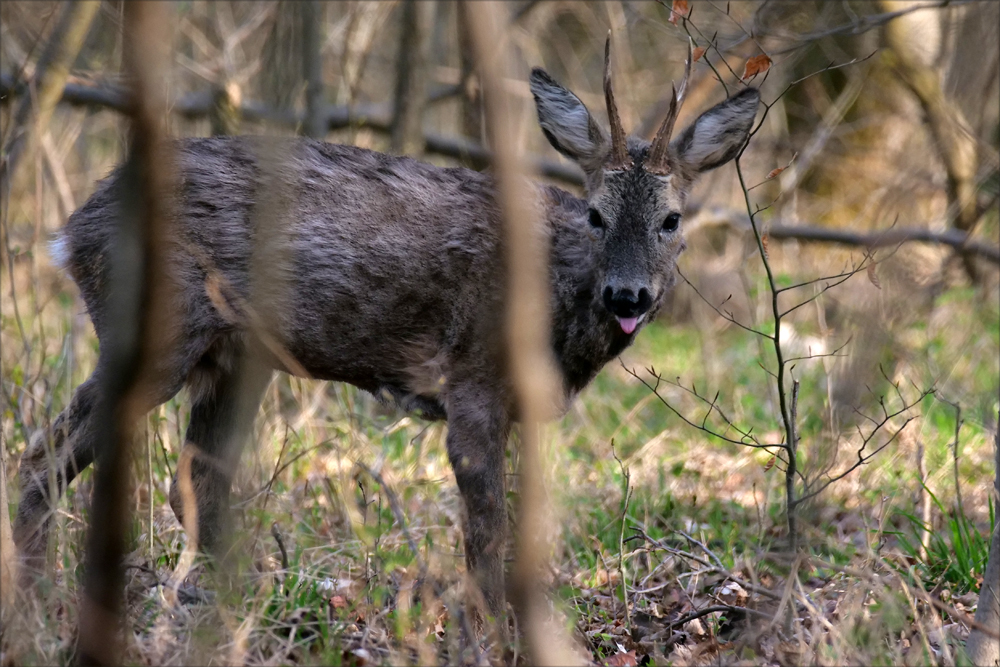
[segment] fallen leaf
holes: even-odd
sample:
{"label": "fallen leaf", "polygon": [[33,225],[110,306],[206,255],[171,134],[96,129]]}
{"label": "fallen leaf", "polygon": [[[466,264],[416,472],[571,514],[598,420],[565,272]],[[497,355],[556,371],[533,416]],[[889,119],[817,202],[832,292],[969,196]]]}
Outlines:
{"label": "fallen leaf", "polygon": [[741,606],[745,606],[748,599],[748,592],[735,582],[726,582],[717,589],[716,595],[724,602],[729,605]]}
{"label": "fallen leaf", "polygon": [[687,17],[689,13],[689,8],[687,0],[673,0],[671,8],[671,12],[668,21],[673,24],[676,25],[680,17]]}
{"label": "fallen leaf", "polygon": [[347,603],[346,599],[342,596],[338,595],[334,595],[331,599],[331,604],[333,608],[343,608],[347,607]]}
{"label": "fallen leaf", "polygon": [[607,659],[605,663],[608,667],[636,667],[638,664],[635,649],[627,652],[620,652]]}
{"label": "fallen leaf", "polygon": [[693,50],[692,57],[692,62],[696,62],[703,56],[706,51],[705,47],[698,47]]}
{"label": "fallen leaf", "polygon": [[769,69],[772,62],[770,58],[765,54],[761,54],[750,58],[746,61],[744,72],[741,78],[745,80],[758,74],[764,73]]}
{"label": "fallen leaf", "polygon": [[876,274],[876,263],[870,262],[867,267],[866,273],[869,280],[877,289],[881,289],[881,285],[879,280]]}

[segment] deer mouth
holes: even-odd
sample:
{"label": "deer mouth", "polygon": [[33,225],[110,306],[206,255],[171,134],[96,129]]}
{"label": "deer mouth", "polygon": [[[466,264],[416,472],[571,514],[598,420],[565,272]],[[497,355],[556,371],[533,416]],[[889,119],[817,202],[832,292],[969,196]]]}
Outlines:
{"label": "deer mouth", "polygon": [[637,327],[644,319],[646,314],[644,313],[634,317],[621,317],[615,316],[624,333],[630,335],[635,331]]}

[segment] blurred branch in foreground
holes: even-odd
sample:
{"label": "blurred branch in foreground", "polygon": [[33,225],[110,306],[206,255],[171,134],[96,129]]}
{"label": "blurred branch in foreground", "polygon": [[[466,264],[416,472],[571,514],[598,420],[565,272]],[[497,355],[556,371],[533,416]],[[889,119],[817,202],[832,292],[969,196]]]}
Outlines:
{"label": "blurred branch in foreground", "polygon": [[505,323],[510,379],[513,385],[521,431],[519,462],[520,502],[516,557],[509,583],[511,597],[534,664],[545,665],[565,665],[577,662],[568,639],[548,618],[543,588],[537,583],[549,551],[545,525],[546,508],[539,450],[541,425],[553,416],[549,406],[559,390],[559,378],[549,345],[550,325],[547,243],[538,241],[545,236],[539,228],[541,223],[531,204],[533,197],[525,190],[524,167],[512,140],[516,133],[510,103],[500,83],[508,68],[506,51],[497,49],[501,4],[478,2],[465,4],[467,28],[482,79],[486,128],[491,144],[496,147],[495,159],[499,196],[504,219],[507,273],[505,296]]}
{"label": "blurred branch in foreground", "polygon": [[[1000,638],[988,635],[983,628],[996,628],[1000,626],[1000,574],[1000,521],[993,529],[990,548],[974,621],[983,627],[973,628],[966,645],[968,656],[974,665],[996,665],[1000,660]],[[994,494],[993,499],[994,507],[1000,505],[1000,424],[994,436]]]}
{"label": "blurred branch in foreground", "polygon": [[169,6],[158,3],[135,3],[125,7],[123,65],[133,87],[130,154],[125,165],[120,196],[119,218],[109,260],[111,279],[107,305],[109,319],[116,322],[113,336],[101,341],[102,369],[96,421],[97,465],[86,555],[85,594],[79,622],[78,658],[82,664],[116,664],[121,652],[119,620],[124,583],[122,569],[129,511],[127,499],[131,466],[129,452],[137,418],[146,411],[155,381],[151,381],[157,364],[165,357],[163,343],[170,338],[169,298],[163,267],[168,215],[164,193],[169,191],[166,144],[161,123],[166,114],[161,82],[169,60]]}
{"label": "blurred branch in foreground", "polygon": [[0,447],[0,624],[6,625],[8,621],[8,615],[13,611],[14,595],[16,589],[15,584],[17,576],[16,569],[16,552],[12,536],[6,480],[6,447]]}

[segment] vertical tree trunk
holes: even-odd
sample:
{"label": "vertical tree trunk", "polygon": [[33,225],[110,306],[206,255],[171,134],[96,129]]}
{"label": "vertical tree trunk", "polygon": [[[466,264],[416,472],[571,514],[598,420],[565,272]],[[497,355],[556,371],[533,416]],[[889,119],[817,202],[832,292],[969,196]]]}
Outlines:
{"label": "vertical tree trunk", "polygon": [[213,104],[209,112],[210,127],[212,136],[225,135],[229,136],[239,134],[242,119],[241,112],[241,92],[236,82],[228,82],[214,89]]}
{"label": "vertical tree trunk", "polygon": [[260,95],[267,104],[281,111],[287,111],[295,108],[302,89],[302,74],[305,70],[303,59],[303,9],[306,3],[290,0],[278,0],[273,19],[261,56],[261,70],[259,80]]}
{"label": "vertical tree trunk", "polygon": [[303,77],[305,81],[305,101],[306,113],[303,134],[310,137],[320,139],[326,135],[326,129],[323,98],[321,46],[322,48],[322,24],[323,8],[319,0],[307,0],[302,3],[301,13],[302,21]]}
{"label": "vertical tree trunk", "polygon": [[398,154],[422,155],[424,144],[422,121],[427,100],[431,43],[436,6],[432,0],[417,2],[404,2],[402,7],[401,36],[396,69],[397,74],[390,146],[392,152]]}
{"label": "vertical tree trunk", "polygon": [[468,31],[463,28],[467,24],[468,0],[459,0],[457,7],[459,31],[460,81],[462,87],[461,130],[464,135],[482,144],[482,98],[478,78],[476,74],[475,59]]}
{"label": "vertical tree trunk", "polygon": [[[889,22],[885,30],[886,39],[892,56],[903,81],[916,97],[924,112],[927,126],[945,168],[947,181],[948,215],[954,217],[954,226],[963,231],[970,231],[978,219],[975,178],[978,165],[978,153],[976,141],[962,111],[946,97],[942,84],[942,74],[934,63],[937,59],[936,51],[941,41],[940,19],[936,14],[913,12]],[[911,0],[881,0],[881,6],[887,11],[897,11],[918,4]],[[974,259],[971,254],[963,253],[965,268],[971,279],[975,280],[977,275]]]}
{"label": "vertical tree trunk", "polygon": [[[975,617],[975,621],[983,627],[992,628],[995,633],[1000,633],[1000,519],[993,528],[989,554]],[[973,629],[966,643],[966,650],[973,664],[995,666],[1000,664],[1000,639],[988,635],[980,629]],[[1000,515],[1000,415],[998,415],[997,433],[995,437],[995,456],[994,505]]]}

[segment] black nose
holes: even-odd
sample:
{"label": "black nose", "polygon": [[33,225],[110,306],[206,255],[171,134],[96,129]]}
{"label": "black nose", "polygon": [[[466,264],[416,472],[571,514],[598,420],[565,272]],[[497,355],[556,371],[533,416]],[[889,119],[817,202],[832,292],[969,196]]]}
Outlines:
{"label": "black nose", "polygon": [[638,295],[630,288],[613,289],[610,285],[603,290],[603,300],[606,307],[611,313],[618,317],[624,318],[637,317],[647,312],[651,306],[651,297],[648,290],[644,287],[638,290]]}

